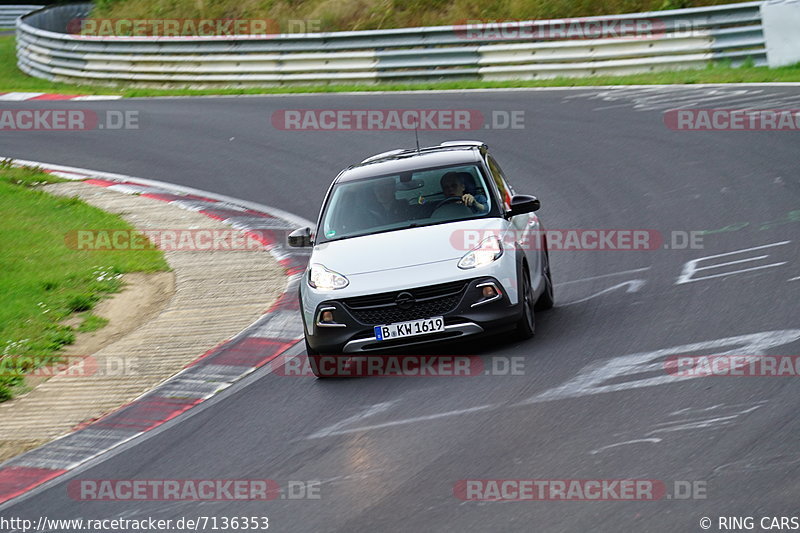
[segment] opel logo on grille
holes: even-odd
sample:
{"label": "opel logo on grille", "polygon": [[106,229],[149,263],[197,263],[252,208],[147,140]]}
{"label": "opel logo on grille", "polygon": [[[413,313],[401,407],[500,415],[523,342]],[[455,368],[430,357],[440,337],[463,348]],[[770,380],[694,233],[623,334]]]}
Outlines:
{"label": "opel logo on grille", "polygon": [[397,307],[403,310],[407,310],[411,308],[415,304],[416,300],[414,296],[407,292],[402,292],[397,295],[395,302]]}

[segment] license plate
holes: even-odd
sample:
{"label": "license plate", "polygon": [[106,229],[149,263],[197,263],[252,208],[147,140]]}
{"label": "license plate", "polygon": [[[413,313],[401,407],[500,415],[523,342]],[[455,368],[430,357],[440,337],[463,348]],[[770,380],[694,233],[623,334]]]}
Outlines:
{"label": "license plate", "polygon": [[409,321],[374,327],[375,338],[380,341],[422,335],[445,331],[444,322],[443,317],[432,317],[432,318]]}

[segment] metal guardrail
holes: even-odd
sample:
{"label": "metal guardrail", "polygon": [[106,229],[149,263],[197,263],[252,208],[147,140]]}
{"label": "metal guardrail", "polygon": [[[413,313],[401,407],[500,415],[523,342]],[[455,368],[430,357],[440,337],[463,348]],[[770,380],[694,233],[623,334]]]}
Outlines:
{"label": "metal guardrail", "polygon": [[22,16],[27,14],[35,10],[42,8],[44,6],[38,5],[0,5],[0,28],[14,28],[17,19]]}
{"label": "metal guardrail", "polygon": [[[486,80],[535,79],[600,74],[614,75],[702,67],[715,60],[730,60],[734,65],[750,59],[756,66],[768,63],[760,9],[762,1],[737,4],[624,15],[582,18],[581,22],[658,20],[659,32],[646,38],[607,38],[583,40],[533,40],[529,37],[500,41],[488,34],[468,37],[463,26],[448,26],[305,34],[176,38],[164,37],[91,37],[65,33],[70,20],[89,16],[91,4],[75,4],[52,7],[26,15],[17,21],[17,51],[19,68],[30,75],[55,81],[148,86],[183,85],[197,86],[255,86],[320,83],[375,83],[386,81]],[[563,20],[521,22],[521,26],[545,32],[563,27]]]}

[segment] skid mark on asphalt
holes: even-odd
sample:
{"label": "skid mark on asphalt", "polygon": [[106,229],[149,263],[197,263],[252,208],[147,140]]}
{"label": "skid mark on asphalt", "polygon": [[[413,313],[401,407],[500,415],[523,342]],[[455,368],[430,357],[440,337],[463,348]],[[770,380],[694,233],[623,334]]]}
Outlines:
{"label": "skid mark on asphalt", "polygon": [[725,473],[748,472],[774,470],[784,473],[797,467],[800,462],[800,457],[795,454],[783,454],[764,457],[765,456],[758,456],[752,459],[744,459],[714,467],[713,474]]}
{"label": "skid mark on asphalt", "polygon": [[692,408],[690,407],[677,410],[670,413],[669,416],[676,416],[694,411],[695,412],[705,412],[717,409],[724,407],[724,404],[717,404],[712,406],[703,408]]}
{"label": "skid mark on asphalt", "polygon": [[661,442],[662,438],[640,438],[607,445],[591,451],[588,453],[591,455],[595,455],[609,449],[632,444],[645,443],[657,443]]}
{"label": "skid mark on asphalt", "polygon": [[[767,403],[767,401],[758,401],[753,404],[745,403],[728,405],[718,404],[709,407],[697,408],[686,408],[674,411],[668,415],[666,421],[654,424],[655,429],[647,430],[641,438],[634,432],[625,434],[630,440],[609,444],[588,452],[590,456],[625,445],[643,443],[651,443],[656,444],[662,442],[667,436],[666,434],[686,431],[723,429],[740,422],[740,418],[759,409]],[[677,416],[684,417],[678,420],[668,420]],[[707,413],[714,411],[712,417]],[[696,417],[692,415],[701,415]]]}
{"label": "skid mark on asphalt", "polygon": [[332,486],[355,481],[362,482],[370,479],[372,475],[384,472],[384,469],[380,468],[374,468],[362,471],[357,473],[337,476],[321,479],[315,482],[322,486],[328,485]]}
{"label": "skid mark on asphalt", "polygon": [[647,435],[652,435],[660,433],[664,433],[691,430],[700,429],[715,429],[732,424],[739,416],[754,411],[760,407],[759,405],[736,414],[720,417],[696,419],[662,423],[657,425],[664,426],[650,431]]}

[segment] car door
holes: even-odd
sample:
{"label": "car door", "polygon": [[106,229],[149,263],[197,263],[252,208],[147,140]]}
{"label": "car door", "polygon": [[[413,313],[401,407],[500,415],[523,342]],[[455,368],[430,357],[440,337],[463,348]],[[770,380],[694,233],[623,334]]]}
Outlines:
{"label": "car door", "polygon": [[[511,217],[509,224],[509,230],[515,233],[515,241],[525,254],[532,274],[541,271],[541,256],[542,244],[539,220],[535,213],[532,212]],[[498,163],[491,155],[487,155],[486,161],[501,200],[502,209],[506,211],[510,210],[511,198],[516,194]],[[536,275],[533,280],[536,285]]]}

